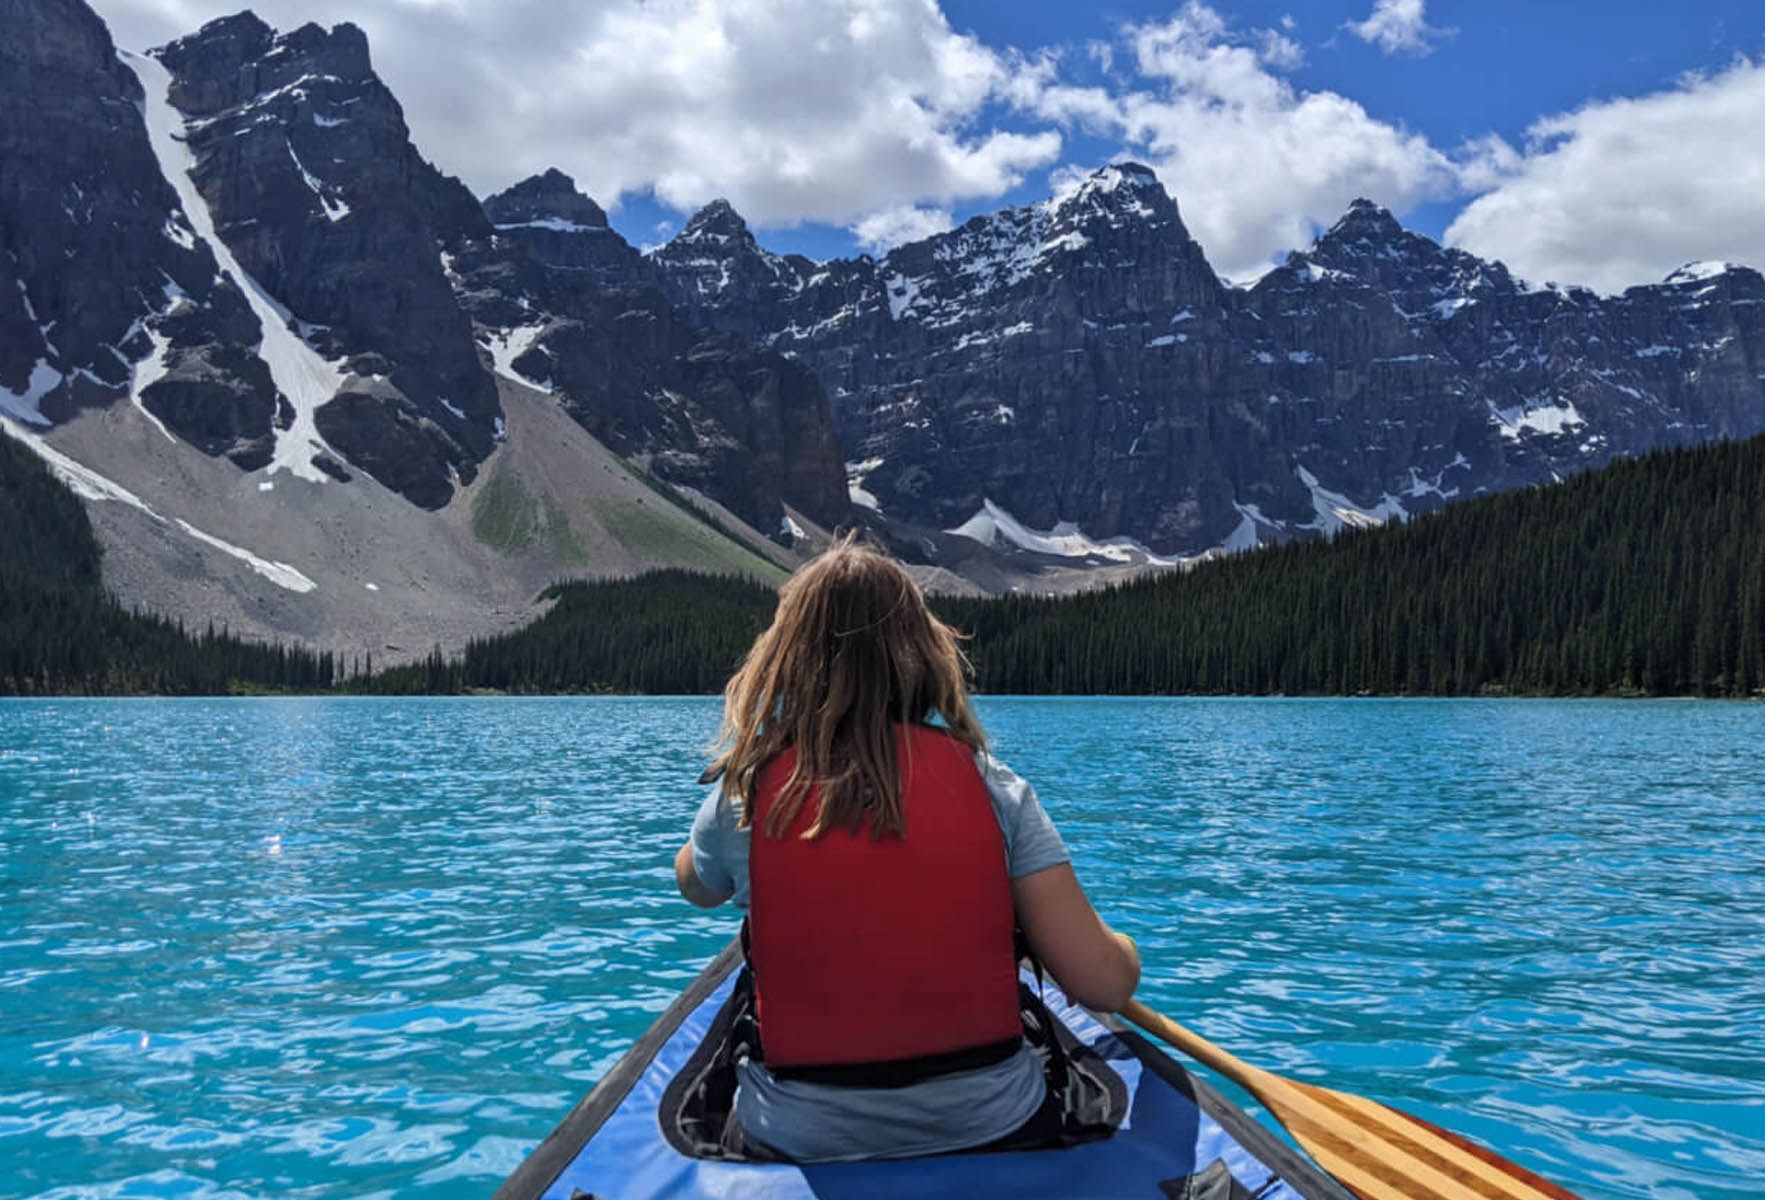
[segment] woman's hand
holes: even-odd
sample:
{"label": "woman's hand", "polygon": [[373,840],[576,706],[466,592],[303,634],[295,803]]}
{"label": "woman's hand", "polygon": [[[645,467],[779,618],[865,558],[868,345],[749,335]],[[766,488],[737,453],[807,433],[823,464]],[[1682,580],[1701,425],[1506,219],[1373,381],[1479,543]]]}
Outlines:
{"label": "woman's hand", "polygon": [[1011,881],[1018,920],[1032,949],[1070,999],[1096,1011],[1115,1012],[1125,1005],[1137,987],[1141,971],[1138,953],[1131,939],[1108,928],[1095,912],[1069,864],[1063,863]]}
{"label": "woman's hand", "polygon": [[693,864],[692,846],[690,840],[680,848],[675,857],[674,866],[677,885],[682,896],[694,905],[703,908],[714,908],[730,898],[731,893],[714,891],[706,886],[699,878]]}

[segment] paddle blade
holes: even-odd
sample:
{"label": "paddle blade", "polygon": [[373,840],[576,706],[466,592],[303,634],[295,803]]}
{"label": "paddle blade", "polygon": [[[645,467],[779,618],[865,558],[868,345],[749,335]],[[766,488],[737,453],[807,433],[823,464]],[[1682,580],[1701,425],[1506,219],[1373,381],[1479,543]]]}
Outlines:
{"label": "paddle blade", "polygon": [[1225,1076],[1255,1096],[1322,1168],[1362,1200],[1582,1200],[1574,1194],[1464,1138],[1376,1101],[1285,1078],[1244,1062],[1189,1029],[1133,1000],[1120,1011],[1125,1018]]}
{"label": "paddle blade", "polygon": [[1282,1080],[1283,1087],[1265,1089],[1264,1103],[1322,1167],[1363,1200],[1580,1200],[1573,1193],[1467,1139],[1373,1100],[1291,1080]]}

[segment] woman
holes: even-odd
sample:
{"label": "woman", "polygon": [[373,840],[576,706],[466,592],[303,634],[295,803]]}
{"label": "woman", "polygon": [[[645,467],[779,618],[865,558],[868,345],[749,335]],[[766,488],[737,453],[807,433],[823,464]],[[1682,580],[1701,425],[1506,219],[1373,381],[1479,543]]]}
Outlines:
{"label": "woman", "polygon": [[990,756],[967,696],[956,635],[930,612],[914,583],[896,563],[845,538],[798,571],[782,588],[777,613],[726,687],[720,751],[704,777],[720,784],[705,800],[674,864],[680,892],[702,908],[732,900],[745,910],[763,1061],[742,1061],[734,1113],[746,1139],[799,1162],[924,1155],[985,1145],[1046,1117],[1041,1067],[1020,1036],[1013,923],[1068,995],[1095,1010],[1117,1011],[1138,986],[1139,961],[1131,941],[1100,921],[1074,876],[1065,847],[1030,786]]}

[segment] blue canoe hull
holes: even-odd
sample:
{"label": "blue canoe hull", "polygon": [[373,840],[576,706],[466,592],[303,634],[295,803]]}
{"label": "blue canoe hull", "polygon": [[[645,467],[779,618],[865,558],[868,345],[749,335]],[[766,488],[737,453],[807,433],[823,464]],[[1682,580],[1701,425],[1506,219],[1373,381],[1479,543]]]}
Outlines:
{"label": "blue canoe hull", "polygon": [[[731,988],[741,957],[734,945],[717,958],[495,1194],[494,1200],[685,1200],[700,1197],[800,1200],[880,1200],[911,1196],[973,1200],[988,1196],[1161,1200],[1187,1195],[1183,1181],[1207,1171],[1216,1195],[1254,1196],[1256,1200],[1354,1200],[1348,1193],[1252,1118],[1138,1035],[1072,1004],[1050,982],[1043,997],[1054,1016],[1112,1066],[1127,1086],[1131,1104],[1120,1129],[1110,1139],[1065,1149],[948,1155],[927,1158],[824,1165],[748,1164],[692,1159],[668,1144],[657,1117],[664,1091],[700,1043]],[[1220,1163],[1242,1190],[1224,1188]]]}

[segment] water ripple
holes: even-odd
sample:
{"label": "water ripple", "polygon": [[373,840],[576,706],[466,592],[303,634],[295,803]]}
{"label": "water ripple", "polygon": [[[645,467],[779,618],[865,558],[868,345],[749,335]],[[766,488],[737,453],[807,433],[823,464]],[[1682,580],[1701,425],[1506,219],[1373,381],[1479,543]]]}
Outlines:
{"label": "water ripple", "polygon": [[[454,1198],[490,1191],[730,936],[733,918],[691,910],[672,895],[668,862],[689,821],[714,701],[612,700],[53,701],[0,703],[0,1194],[46,1200],[149,1197]],[[1053,701],[987,700],[982,711],[1002,755],[1038,786],[1100,908],[1142,943],[1148,1002],[1261,1065],[1395,1103],[1497,1146],[1590,1197],[1740,1200],[1765,1176],[1765,709],[1750,705],[1331,701]]]}

